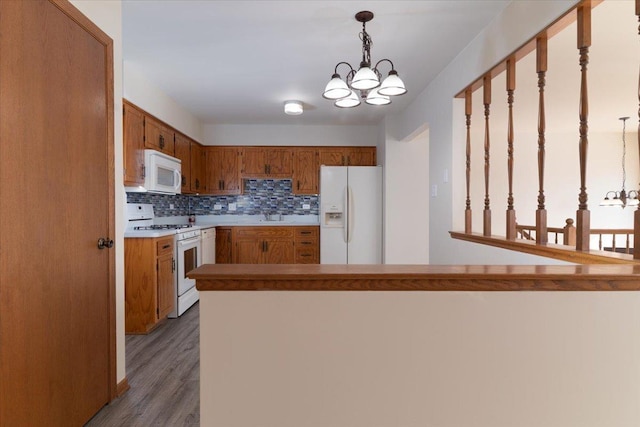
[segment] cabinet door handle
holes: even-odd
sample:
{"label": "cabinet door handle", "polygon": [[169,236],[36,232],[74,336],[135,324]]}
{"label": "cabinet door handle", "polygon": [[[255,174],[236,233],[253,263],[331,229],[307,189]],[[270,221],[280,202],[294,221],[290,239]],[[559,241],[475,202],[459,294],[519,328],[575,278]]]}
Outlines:
{"label": "cabinet door handle", "polygon": [[301,189],[300,188],[300,182],[298,179],[297,184],[297,190]]}
{"label": "cabinet door handle", "polygon": [[176,262],[174,258],[172,258],[172,272],[175,272],[176,268]]}
{"label": "cabinet door handle", "polygon": [[196,178],[195,183],[196,190],[197,188],[198,190],[200,186],[199,182],[199,179]]}
{"label": "cabinet door handle", "polygon": [[309,231],[301,231],[300,234],[305,235],[309,235],[312,233]]}
{"label": "cabinet door handle", "polygon": [[342,156],[342,164],[343,166],[346,165],[345,162],[345,156]]}
{"label": "cabinet door handle", "polygon": [[222,188],[224,191],[225,187],[225,182],[226,181],[222,180]]}
{"label": "cabinet door handle", "polygon": [[186,178],[183,174],[182,177],[181,185],[184,186],[186,185]]}
{"label": "cabinet door handle", "polygon": [[163,245],[162,249],[168,249],[171,245],[169,244],[165,244],[167,245]]}
{"label": "cabinet door handle", "polygon": [[349,167],[350,163],[350,156],[347,156],[347,164]]}
{"label": "cabinet door handle", "polygon": [[162,135],[163,134],[159,135],[159,145],[161,149],[163,149],[165,144],[164,140],[164,136]]}
{"label": "cabinet door handle", "polygon": [[271,174],[271,169],[269,164],[268,167],[268,174]]}
{"label": "cabinet door handle", "polygon": [[113,240],[108,238],[99,238],[97,243],[98,249],[112,248],[114,244]]}

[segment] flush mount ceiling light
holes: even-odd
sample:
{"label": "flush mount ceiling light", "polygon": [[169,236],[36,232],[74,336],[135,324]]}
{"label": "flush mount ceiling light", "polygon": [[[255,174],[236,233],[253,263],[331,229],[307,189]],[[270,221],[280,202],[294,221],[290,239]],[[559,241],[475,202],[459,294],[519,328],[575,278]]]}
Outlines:
{"label": "flush mount ceiling light", "polygon": [[618,206],[623,208],[626,206],[637,206],[639,203],[638,192],[634,190],[627,192],[625,191],[626,173],[625,163],[626,157],[626,142],[625,137],[626,121],[630,117],[621,117],[620,119],[623,123],[622,139],[623,145],[622,168],[622,189],[619,191],[608,191],[599,206]]}
{"label": "flush mount ceiling light", "polygon": [[[343,108],[350,108],[360,105],[362,97],[367,104],[374,105],[386,105],[391,103],[390,96],[402,95],[407,92],[404,83],[399,77],[391,60],[387,59],[382,59],[371,69],[370,49],[372,44],[372,39],[366,31],[366,22],[373,20],[374,14],[368,10],[356,13],[355,18],[358,22],[362,22],[363,27],[360,36],[362,43],[362,60],[357,72],[348,62],[340,62],[335,66],[334,73],[325,88],[323,97],[335,101],[334,105]],[[392,66],[387,77],[380,83],[381,75],[377,67],[383,62],[387,62]],[[338,66],[343,64],[350,68],[344,81],[338,73]]]}
{"label": "flush mount ceiling light", "polygon": [[284,105],[284,112],[289,115],[299,115],[303,113],[303,107],[302,102],[298,101],[286,101]]}

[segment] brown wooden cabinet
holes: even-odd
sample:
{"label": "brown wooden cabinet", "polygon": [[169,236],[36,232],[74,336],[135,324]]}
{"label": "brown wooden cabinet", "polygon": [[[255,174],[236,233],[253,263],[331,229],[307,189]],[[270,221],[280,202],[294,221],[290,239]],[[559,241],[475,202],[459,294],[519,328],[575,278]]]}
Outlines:
{"label": "brown wooden cabinet", "polygon": [[319,169],[318,162],[318,150],[312,147],[308,148],[300,147],[295,147],[293,152],[294,156],[294,161],[292,185],[292,190],[293,194],[318,194]]}
{"label": "brown wooden cabinet", "polygon": [[218,264],[232,264],[232,227],[216,227],[216,244],[215,248],[216,252],[216,257],[215,262]]}
{"label": "brown wooden cabinet", "polygon": [[144,114],[134,106],[125,102],[123,105],[123,142],[124,186],[135,186],[142,185],[144,181]]}
{"label": "brown wooden cabinet", "polygon": [[203,146],[192,140],[190,141],[191,163],[191,171],[190,176],[191,178],[190,189],[192,193],[207,193],[206,178],[206,168],[205,153]]}
{"label": "brown wooden cabinet", "polygon": [[181,160],[181,172],[182,176],[181,181],[181,193],[191,193],[191,173],[192,169],[191,160],[191,142],[189,138],[181,134],[176,132],[175,137],[174,156]]}
{"label": "brown wooden cabinet", "polygon": [[295,257],[294,262],[297,264],[317,264],[320,262],[319,255],[320,250],[319,245],[319,226],[298,226],[294,228],[294,237]]}
{"label": "brown wooden cabinet", "polygon": [[293,227],[281,226],[260,226],[256,227],[233,227],[232,236],[234,246],[233,263],[258,264],[289,264],[294,263],[294,236]]}
{"label": "brown wooden cabinet", "polygon": [[279,178],[277,179],[291,178],[293,173],[293,149],[289,147],[245,147],[243,151],[242,162],[242,177],[251,178]]}
{"label": "brown wooden cabinet", "polygon": [[319,164],[327,166],[376,166],[376,147],[319,147]]}
{"label": "brown wooden cabinet", "polygon": [[175,154],[174,147],[174,131],[162,122],[150,116],[145,116],[145,147],[147,148],[156,150],[172,156]]}
{"label": "brown wooden cabinet", "polygon": [[174,246],[174,235],[157,238],[125,238],[125,333],[148,333],[174,309],[175,275]]}
{"label": "brown wooden cabinet", "polygon": [[207,192],[210,194],[224,195],[237,194],[241,194],[242,188],[240,174],[242,147],[206,147]]}

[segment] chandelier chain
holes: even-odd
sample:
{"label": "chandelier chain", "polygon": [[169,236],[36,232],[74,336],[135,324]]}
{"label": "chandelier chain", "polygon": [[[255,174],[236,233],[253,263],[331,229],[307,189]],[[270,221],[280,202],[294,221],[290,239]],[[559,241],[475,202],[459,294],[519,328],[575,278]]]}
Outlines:
{"label": "chandelier chain", "polygon": [[626,121],[629,117],[620,118],[623,122],[623,128],[622,139],[623,145],[622,166],[622,188],[623,192],[625,190],[626,176],[626,169],[625,165],[626,161],[626,140],[625,135],[626,125]]}

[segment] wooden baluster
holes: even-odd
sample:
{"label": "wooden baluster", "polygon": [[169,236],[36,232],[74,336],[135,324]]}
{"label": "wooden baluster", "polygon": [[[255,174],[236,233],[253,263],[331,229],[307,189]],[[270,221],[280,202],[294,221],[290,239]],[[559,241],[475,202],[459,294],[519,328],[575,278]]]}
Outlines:
{"label": "wooden baluster", "polygon": [[575,246],[576,242],[576,230],[574,226],[574,220],[570,218],[567,218],[565,227],[563,229],[563,245],[571,246]]}
{"label": "wooden baluster", "polygon": [[617,234],[613,233],[612,238],[612,249],[614,253],[616,249],[616,235]]}
{"label": "wooden baluster", "polygon": [[629,254],[630,252],[630,236],[628,232],[626,235],[626,251],[625,253]]}
{"label": "wooden baluster", "polygon": [[580,137],[579,142],[580,181],[579,205],[576,214],[577,227],[576,249],[580,251],[585,251],[589,250],[590,231],[590,212],[588,209],[588,196],[586,190],[586,175],[588,144],[588,104],[587,81],[587,67],[589,60],[588,54],[591,41],[591,2],[587,0],[577,8],[577,26],[578,30],[577,41],[577,46],[580,53],[579,62],[581,69],[580,104],[579,111],[579,117],[580,121],[579,130]]}
{"label": "wooden baluster", "polygon": [[599,250],[602,250],[603,246],[602,241],[602,233],[600,233],[599,236]]}
{"label": "wooden baluster", "polygon": [[490,142],[489,119],[491,99],[491,74],[486,74],[483,79],[483,97],[484,105],[485,125],[484,148],[484,158],[485,192],[483,218],[483,236],[491,236],[491,215],[489,193],[490,161]]}
{"label": "wooden baluster", "polygon": [[465,92],[465,105],[466,127],[466,197],[465,220],[465,234],[472,234],[472,215],[470,197],[470,185],[471,163],[471,132],[470,128],[471,124],[472,104],[472,92],[470,87]]}
{"label": "wooden baluster", "polygon": [[507,137],[508,143],[508,192],[506,218],[506,238],[509,240],[515,240],[516,236],[516,213],[514,209],[513,184],[513,176],[514,154],[513,142],[514,138],[513,119],[513,105],[514,93],[516,82],[516,78],[515,74],[516,70],[515,66],[516,62],[515,58],[511,58],[507,60],[507,71],[506,84],[508,108],[508,133]]}
{"label": "wooden baluster", "polygon": [[[640,203],[638,207],[634,213],[634,248],[633,259],[640,259]],[[639,71],[638,90],[638,98],[639,104],[638,115],[639,119],[638,126],[638,145],[640,148],[640,73]],[[635,12],[638,17],[639,24],[640,22],[640,0],[635,0]],[[638,250],[635,250],[636,243],[639,243],[639,246]],[[640,36],[640,23],[638,29],[638,33]]]}
{"label": "wooden baluster", "polygon": [[537,38],[536,53],[536,66],[538,77],[539,99],[538,122],[538,176],[539,180],[538,207],[536,211],[536,243],[543,245],[548,242],[547,223],[547,212],[545,206],[544,183],[545,149],[545,132],[546,128],[545,113],[544,93],[546,81],[547,61],[547,39],[546,34]]}

